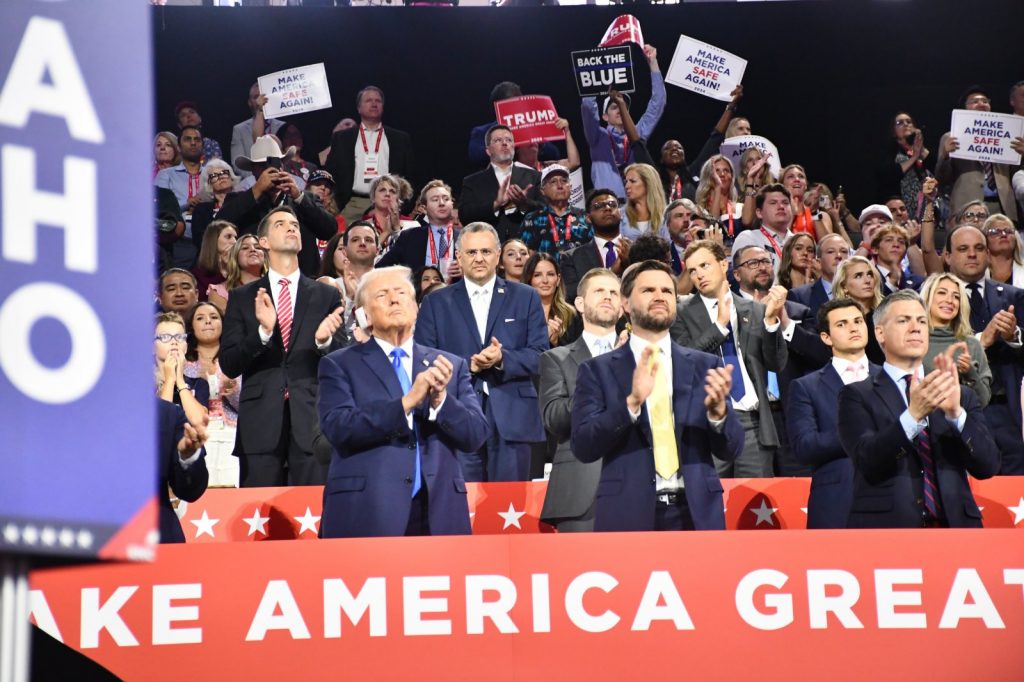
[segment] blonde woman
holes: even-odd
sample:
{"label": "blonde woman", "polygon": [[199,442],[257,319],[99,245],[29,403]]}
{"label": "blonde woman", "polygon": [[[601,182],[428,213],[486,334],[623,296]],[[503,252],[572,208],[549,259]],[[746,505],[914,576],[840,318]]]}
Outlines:
{"label": "blonde woman", "polygon": [[839,264],[833,279],[832,299],[851,298],[859,304],[864,311],[868,337],[868,342],[865,353],[870,361],[881,366],[885,361],[885,356],[875,336],[873,320],[873,312],[882,301],[879,272],[869,260],[861,256],[852,256]]}
{"label": "blonde woman", "polygon": [[657,231],[662,223],[666,205],[664,190],[657,169],[647,164],[634,163],[627,166],[624,172],[624,185],[627,202],[621,219],[620,234],[631,240],[643,234]]}
{"label": "blonde woman", "polygon": [[1021,236],[1015,229],[1011,220],[1003,214],[993,214],[986,219],[981,228],[986,237],[990,263],[987,278],[1020,288],[1024,287],[1024,260]]}
{"label": "blonde woman", "polygon": [[161,131],[155,136],[154,143],[154,162],[152,175],[154,179],[158,172],[164,169],[178,165],[181,161],[180,149],[177,136],[171,132],[165,131]]}
{"label": "blonde woman", "polygon": [[229,253],[226,268],[226,278],[224,282],[210,286],[208,300],[213,303],[222,310],[226,309],[228,295],[230,291],[244,284],[257,280],[267,272],[267,265],[265,253],[260,247],[256,236],[252,234],[245,234],[236,240]]}
{"label": "blonde woman", "polygon": [[987,406],[991,398],[992,374],[983,348],[970,327],[970,303],[965,282],[950,273],[936,273],[927,278],[921,288],[921,293],[929,319],[929,346],[923,361],[926,374],[936,368],[934,358],[941,354],[947,355],[956,362],[961,384],[972,389],[977,395],[982,407]]}
{"label": "blonde woman", "polygon": [[708,215],[721,223],[727,238],[734,238],[740,230],[740,222],[742,217],[743,205],[738,202],[738,193],[735,185],[732,163],[724,156],[719,154],[709,158],[702,167],[694,204]]}

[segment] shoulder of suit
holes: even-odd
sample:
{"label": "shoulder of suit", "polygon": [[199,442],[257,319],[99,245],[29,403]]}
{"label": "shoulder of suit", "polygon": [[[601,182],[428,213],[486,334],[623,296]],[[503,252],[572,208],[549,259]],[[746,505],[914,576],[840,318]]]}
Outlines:
{"label": "shoulder of suit", "polygon": [[252,296],[254,297],[257,290],[262,287],[269,287],[269,282],[266,277],[266,274],[264,276],[252,282],[242,285],[241,285],[231,292],[234,295]]}
{"label": "shoulder of suit", "polygon": [[720,360],[718,356],[710,353],[681,345],[673,341],[672,346],[675,351],[689,362],[700,363],[707,365],[709,367],[714,365]]}

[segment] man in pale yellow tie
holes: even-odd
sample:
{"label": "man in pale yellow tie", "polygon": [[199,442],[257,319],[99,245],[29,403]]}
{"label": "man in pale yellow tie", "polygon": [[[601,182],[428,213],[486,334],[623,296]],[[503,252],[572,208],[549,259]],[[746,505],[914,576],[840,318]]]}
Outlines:
{"label": "man in pale yellow tie", "polygon": [[673,344],[668,329],[676,317],[676,286],[671,267],[656,261],[646,261],[630,266],[624,274],[621,287],[624,308],[630,318],[633,332],[629,342],[616,350],[584,362],[579,368],[572,418],[572,450],[581,461],[603,461],[596,503],[596,531],[725,529],[721,484],[711,456],[727,460],[735,459],[743,449],[743,431],[728,402],[733,368],[722,367],[719,357]]}

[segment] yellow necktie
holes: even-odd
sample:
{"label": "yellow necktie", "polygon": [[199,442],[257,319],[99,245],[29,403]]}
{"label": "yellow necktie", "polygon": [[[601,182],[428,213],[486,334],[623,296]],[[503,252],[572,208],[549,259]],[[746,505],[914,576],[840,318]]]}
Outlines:
{"label": "yellow necktie", "polygon": [[[658,475],[665,479],[673,479],[678,469],[678,454],[667,375],[664,364],[660,362],[655,378],[654,386],[648,399],[648,403],[653,440],[653,446],[655,469]],[[654,351],[650,356],[652,364],[657,361],[661,353],[660,348],[654,347]]]}

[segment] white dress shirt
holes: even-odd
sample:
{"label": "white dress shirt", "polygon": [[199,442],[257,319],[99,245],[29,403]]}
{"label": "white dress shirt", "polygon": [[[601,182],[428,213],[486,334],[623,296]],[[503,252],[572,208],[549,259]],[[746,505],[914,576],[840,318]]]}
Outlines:
{"label": "white dress shirt", "polygon": [[488,282],[482,285],[478,285],[468,279],[465,279],[466,289],[477,326],[479,336],[482,344],[487,345],[488,341],[485,337],[489,310],[497,276],[493,276]]}
{"label": "white dress shirt", "polygon": [[[907,409],[902,412],[899,419],[901,425],[908,440],[913,441],[928,424],[928,415],[924,416],[920,421],[915,421],[909,412],[909,404],[907,398],[907,387],[904,378],[907,374],[914,374],[919,382],[924,376],[923,368],[920,364],[912,372],[893,366],[887,362],[883,364],[883,369],[896,385]],[[961,409],[958,418],[954,420],[946,417],[946,421],[962,432],[966,421],[966,410]]]}
{"label": "white dress shirt", "polygon": [[[673,380],[671,336],[666,332],[655,344],[660,352],[657,359],[661,365],[658,372],[663,372],[667,379],[669,398],[671,407],[671,399],[674,393]],[[664,479],[655,472],[656,489],[658,493],[676,492],[684,487],[681,466],[674,479]],[[629,340],[629,346],[638,367],[640,365],[642,353],[651,343],[632,334]],[[650,395],[645,401],[649,423],[651,414]],[[630,413],[634,423],[639,418],[640,412]],[[679,434],[676,434],[677,445],[679,440]]]}
{"label": "white dress shirt", "polygon": [[[267,275],[270,285],[270,294],[276,311],[280,298],[281,286],[280,279],[287,279],[289,283],[288,289],[290,294],[294,329],[294,312],[296,308],[297,300],[297,292],[300,275],[300,271],[296,268],[290,275],[284,275],[269,268]],[[261,324],[259,327],[259,335],[261,340],[264,345],[268,344],[272,335],[272,329],[270,334],[266,334]]]}
{"label": "white dress shirt", "polygon": [[[597,356],[614,349],[617,341],[617,335],[614,331],[602,336],[597,336],[585,330],[582,333],[582,337],[588,348],[593,358]],[[602,350],[598,347],[600,342],[607,344],[607,347]]]}
{"label": "white dress shirt", "polygon": [[357,127],[355,144],[353,185],[352,189],[354,193],[367,197],[371,180],[366,180],[364,176],[365,163],[367,156],[374,156],[378,138],[383,135],[377,155],[376,178],[386,174],[389,170],[389,145],[381,123],[376,129],[363,129],[366,139],[366,145],[369,152],[364,149],[362,137],[359,133],[361,125]]}
{"label": "white dress shirt", "polygon": [[[758,409],[759,403],[754,384],[748,374],[744,359],[744,352],[740,345],[738,337],[734,336],[733,341],[737,351],[737,357],[745,389],[745,395],[741,401],[732,401],[734,409],[745,411],[753,411]],[[718,300],[701,295],[700,299],[704,305],[711,320],[723,335],[728,336],[729,329],[717,323],[717,312]],[[730,308],[730,324],[733,330],[738,330],[738,321],[736,308],[734,304]],[[765,322],[765,328],[769,333],[778,329],[780,322],[770,325]]]}
{"label": "white dress shirt", "polygon": [[[409,337],[404,343],[398,346],[404,352],[404,356],[400,360],[402,366],[410,380],[410,385],[413,380],[413,338]],[[374,339],[386,355],[389,363],[393,365],[391,354],[396,347],[387,341],[375,336]],[[446,400],[447,395],[436,409],[431,407],[428,412],[428,420],[435,421],[438,413]],[[411,430],[413,427],[413,413],[411,412],[406,415],[407,422]]]}
{"label": "white dress shirt", "polygon": [[869,370],[869,363],[865,355],[862,355],[857,361],[851,361],[841,358],[833,357],[831,363],[844,385],[848,385],[852,383],[861,381],[868,378]]}

